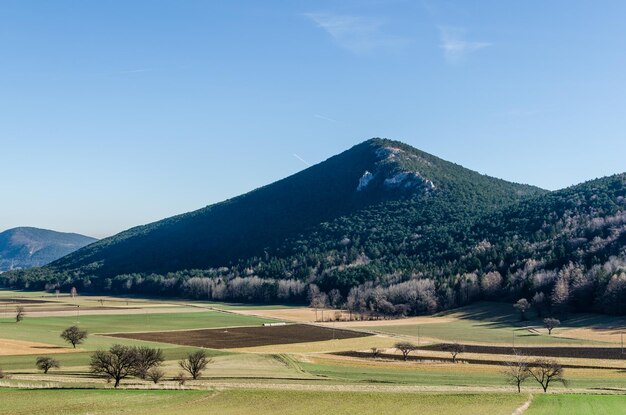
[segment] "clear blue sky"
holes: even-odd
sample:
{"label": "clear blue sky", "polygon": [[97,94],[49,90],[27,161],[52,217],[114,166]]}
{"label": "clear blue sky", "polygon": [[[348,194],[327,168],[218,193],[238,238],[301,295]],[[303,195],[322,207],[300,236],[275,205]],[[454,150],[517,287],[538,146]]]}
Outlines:
{"label": "clear blue sky", "polygon": [[626,170],[626,1],[391,1],[253,1],[61,1],[3,0],[0,5],[0,139],[2,186],[0,230],[25,225],[79,232],[98,237],[223,200],[297,172],[310,163],[317,163],[372,136],[399,139],[443,158],[490,175],[555,189]]}

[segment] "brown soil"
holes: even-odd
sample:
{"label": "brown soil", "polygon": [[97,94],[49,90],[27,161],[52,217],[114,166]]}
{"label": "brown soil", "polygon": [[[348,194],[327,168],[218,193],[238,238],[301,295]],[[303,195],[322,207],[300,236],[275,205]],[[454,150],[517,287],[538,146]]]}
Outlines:
{"label": "brown soil", "polygon": [[209,329],[161,332],[108,334],[108,336],[140,340],[170,343],[182,345],[222,349],[298,343],[325,341],[335,339],[345,339],[368,336],[371,334],[339,329],[334,330],[330,328],[301,324],[290,325],[266,327],[259,326],[222,329]]}
{"label": "brown soil", "polygon": [[[506,346],[493,346],[464,344],[465,353],[491,354],[506,355],[513,355],[517,352],[525,356],[533,356],[571,358],[602,359],[626,359],[626,354],[622,354],[622,349],[618,347],[560,347],[554,346],[518,347],[514,348]],[[420,347],[420,350],[441,351],[445,351],[447,345],[443,344],[434,344],[432,345]]]}

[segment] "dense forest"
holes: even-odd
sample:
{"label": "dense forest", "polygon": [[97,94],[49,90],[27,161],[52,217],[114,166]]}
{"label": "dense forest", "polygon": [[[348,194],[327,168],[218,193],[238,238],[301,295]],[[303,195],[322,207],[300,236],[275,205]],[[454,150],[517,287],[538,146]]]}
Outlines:
{"label": "dense forest", "polygon": [[562,314],[572,311],[595,311],[626,315],[626,174],[616,175],[553,192],[488,177],[394,141],[375,138],[300,173],[237,198],[190,213],[127,231],[82,249],[44,268],[0,274],[0,284],[18,288],[67,290],[74,285],[81,291],[173,295],[216,300],[263,302],[309,302],[316,306],[328,305],[374,316],[424,314],[463,305],[486,298],[513,302],[525,297],[539,314]]}

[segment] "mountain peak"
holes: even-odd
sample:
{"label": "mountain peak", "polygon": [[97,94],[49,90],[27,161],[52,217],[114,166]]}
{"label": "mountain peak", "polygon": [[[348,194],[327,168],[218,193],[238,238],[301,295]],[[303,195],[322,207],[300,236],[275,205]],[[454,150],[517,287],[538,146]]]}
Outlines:
{"label": "mountain peak", "polygon": [[202,269],[225,266],[252,258],[266,256],[286,248],[294,238],[314,232],[322,225],[353,216],[364,210],[378,209],[381,204],[394,203],[405,200],[417,211],[428,211],[435,204],[444,204],[459,217],[477,211],[484,211],[542,193],[541,189],[512,183],[482,175],[393,140],[373,138],[291,176],[221,203],[147,225],[134,228],[98,242],[51,264],[52,268],[63,270],[89,270],[89,274],[110,277],[123,273],[159,273],[189,269]]}

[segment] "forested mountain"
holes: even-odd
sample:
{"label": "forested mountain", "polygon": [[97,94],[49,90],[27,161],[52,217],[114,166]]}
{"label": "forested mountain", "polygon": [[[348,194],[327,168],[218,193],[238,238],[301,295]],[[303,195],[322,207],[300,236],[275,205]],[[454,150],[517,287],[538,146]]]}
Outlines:
{"label": "forested mountain", "polygon": [[0,272],[4,271],[42,266],[89,244],[97,240],[96,239],[74,233],[64,233],[29,227],[19,227],[0,232]]}
{"label": "forested mountain", "polygon": [[246,301],[303,301],[340,306],[373,314],[420,314],[458,306],[487,297],[514,301],[525,296],[539,312],[565,312],[571,308],[626,314],[626,176],[621,174],[553,192],[484,176],[395,141],[374,138],[328,160],[285,179],[236,198],[203,209],[130,230],[88,246],[41,269],[5,274],[0,279],[6,286],[47,288],[76,285],[83,290],[185,295],[191,297]]}

